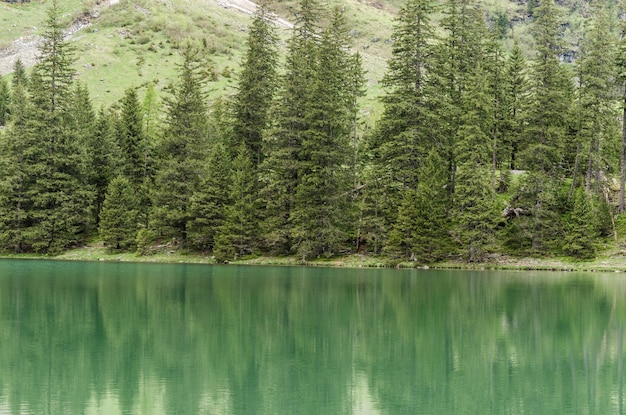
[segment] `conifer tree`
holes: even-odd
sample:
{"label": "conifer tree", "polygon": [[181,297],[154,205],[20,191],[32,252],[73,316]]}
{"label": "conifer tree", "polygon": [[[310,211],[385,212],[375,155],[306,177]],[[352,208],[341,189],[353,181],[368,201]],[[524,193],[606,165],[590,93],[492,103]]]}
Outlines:
{"label": "conifer tree", "polygon": [[418,186],[418,170],[420,161],[437,142],[437,130],[430,97],[432,90],[434,34],[434,28],[430,20],[433,10],[432,2],[424,0],[411,0],[399,11],[392,36],[393,42],[392,55],[388,62],[388,69],[383,80],[386,91],[383,97],[384,112],[376,127],[376,131],[370,137],[368,150],[373,168],[368,175],[365,220],[379,223],[372,231],[376,230],[382,235],[369,235],[374,238],[384,240],[385,231],[392,226],[405,190],[415,191]]}
{"label": "conifer tree", "polygon": [[269,114],[276,87],[278,59],[278,40],[272,14],[265,5],[261,4],[257,8],[249,32],[247,43],[247,50],[240,73],[237,93],[233,100],[233,134],[236,142],[243,141],[250,150],[256,166],[262,162],[262,139],[264,131],[268,128],[270,123]]}
{"label": "conifer tree", "polygon": [[135,188],[127,177],[120,175],[113,179],[109,185],[105,197],[100,214],[99,232],[102,239],[106,246],[112,250],[128,250],[134,246],[137,234],[139,200],[137,197]]}
{"label": "conifer tree", "polygon": [[505,77],[506,111],[503,141],[506,143],[506,147],[509,152],[510,167],[513,171],[518,167],[517,162],[520,149],[524,147],[522,142],[524,138],[524,125],[528,102],[528,89],[527,64],[518,41],[516,38],[513,46],[507,60],[505,69],[506,71]]}
{"label": "conifer tree", "polygon": [[99,221],[100,213],[108,186],[115,174],[120,164],[120,152],[115,139],[115,126],[116,120],[109,111],[101,107],[94,121],[93,133],[85,139],[85,180],[95,193],[93,210],[97,225]]}
{"label": "conifer tree", "polygon": [[291,232],[293,225],[291,221],[292,212],[296,205],[295,197],[298,184],[302,181],[303,142],[310,131],[314,131],[311,121],[312,87],[316,79],[317,52],[320,35],[317,25],[319,18],[319,6],[315,0],[304,0],[300,2],[292,35],[288,44],[285,73],[280,79],[277,103],[272,112],[274,123],[265,143],[265,160],[262,166],[263,198],[265,202],[264,211],[264,229],[265,245],[271,250],[281,253],[291,253],[294,245]]}
{"label": "conifer tree", "polygon": [[190,246],[203,251],[212,251],[214,248],[216,233],[223,223],[225,216],[225,208],[229,202],[229,192],[232,166],[231,157],[224,144],[218,140],[210,149],[206,164],[202,172],[200,184],[190,199],[190,220],[188,226],[188,237]]}
{"label": "conifer tree", "polygon": [[27,132],[22,138],[27,149],[28,161],[23,164],[27,167],[23,172],[27,184],[24,191],[29,207],[29,223],[24,233],[27,237],[26,245],[39,252],[57,252],[77,242],[87,226],[90,218],[89,211],[92,196],[82,181],[80,167],[80,147],[71,127],[72,93],[74,71],[71,66],[74,60],[72,47],[64,41],[57,2],[55,0],[48,12],[46,27],[40,47],[40,56],[28,83],[33,103],[28,115]]}
{"label": "conifer tree", "polygon": [[[593,184],[597,193],[601,190],[602,181],[600,172],[603,164],[602,156],[604,148],[612,145],[613,138],[617,132],[615,120],[617,119],[614,96],[614,82],[616,75],[614,63],[615,59],[614,51],[617,41],[614,35],[614,25],[607,6],[596,6],[596,10],[590,21],[590,26],[586,32],[581,51],[581,56],[577,61],[577,69],[579,80],[578,97],[579,109],[579,148],[585,149],[577,157],[582,156],[586,161],[585,188],[588,193]],[[575,186],[577,170],[573,172],[574,179],[571,186]]]}
{"label": "conifer tree", "polygon": [[596,247],[594,241],[598,235],[597,224],[598,222],[594,213],[592,201],[588,193],[583,188],[577,188],[574,195],[574,205],[569,219],[567,223],[567,232],[565,232],[563,249],[566,253],[572,256],[583,259],[589,259],[595,257]]}
{"label": "conifer tree", "polygon": [[5,79],[0,79],[0,126],[5,126],[8,120],[10,112],[10,103],[11,99],[10,94],[10,89]]}
{"label": "conifer tree", "polygon": [[26,194],[27,186],[31,184],[32,177],[26,174],[28,160],[27,143],[30,136],[28,127],[29,101],[24,86],[18,82],[13,89],[11,108],[12,117],[6,133],[1,136],[2,140],[0,147],[0,249],[19,253],[30,249],[25,233],[30,221],[28,217],[30,206],[30,201]]}
{"label": "conifer tree", "polygon": [[420,169],[420,182],[417,191],[406,190],[403,202],[399,209],[398,218],[391,231],[385,249],[389,254],[404,256],[414,261],[425,263],[434,262],[443,258],[452,248],[450,237],[450,221],[448,215],[450,198],[446,189],[447,179],[447,167],[435,148],[432,148]]}
{"label": "conifer tree", "polygon": [[205,158],[207,146],[207,114],[204,89],[208,80],[203,72],[204,67],[199,50],[188,44],[182,52],[183,62],[179,69],[179,78],[177,84],[171,89],[171,96],[166,97],[166,116],[163,134],[159,148],[159,167],[156,174],[154,186],[151,193],[152,205],[150,220],[150,226],[158,230],[160,235],[176,237],[182,247],[186,245],[188,223],[192,218],[190,214],[190,199],[199,186],[201,166]]}
{"label": "conifer tree", "polygon": [[458,167],[454,197],[454,232],[455,238],[461,245],[462,252],[468,261],[472,262],[481,260],[485,253],[485,247],[494,239],[495,197],[495,190],[490,179],[490,133],[493,108],[489,93],[485,72],[478,66],[464,97],[464,109],[457,138],[458,146],[458,155],[457,159]]}
{"label": "conifer tree", "polygon": [[22,61],[18,58],[15,62],[13,66],[13,76],[11,86],[14,90],[18,84],[22,85],[25,89],[27,87],[28,79],[26,72],[26,68],[24,66]]}
{"label": "conifer tree", "polygon": [[148,145],[143,127],[143,117],[136,88],[128,88],[120,102],[121,106],[121,112],[117,129],[117,139],[123,161],[122,170],[134,186],[138,188],[142,185],[148,176]]}
{"label": "conifer tree", "polygon": [[219,262],[250,254],[255,251],[258,238],[258,217],[257,182],[252,155],[243,142],[232,164],[232,177],[228,191],[228,203],[224,208],[224,219],[216,234],[214,252],[215,258]]}
{"label": "conifer tree", "polygon": [[526,131],[529,137],[529,142],[524,151],[524,166],[528,169],[542,170],[553,176],[562,172],[564,149],[566,142],[566,131],[572,100],[572,85],[566,69],[560,64],[559,55],[563,49],[561,36],[560,11],[552,0],[541,0],[540,4],[534,11],[535,18],[532,29],[536,52],[530,75],[532,95],[532,101],[529,107],[529,119]]}
{"label": "conifer tree", "polygon": [[435,68],[433,72],[437,75],[435,79],[437,94],[432,96],[436,101],[436,110],[440,119],[446,122],[439,122],[438,132],[447,155],[446,160],[449,172],[449,192],[454,193],[459,151],[457,144],[458,132],[463,122],[462,118],[466,100],[465,96],[468,89],[472,84],[474,73],[480,65],[484,71],[486,65],[482,61],[487,55],[484,42],[487,37],[485,22],[482,9],[474,0],[447,0],[444,5],[444,16],[441,21],[441,25],[445,32],[445,37],[439,43],[435,52]]}
{"label": "conifer tree", "polygon": [[303,259],[336,252],[340,244],[344,239],[347,228],[346,220],[350,200],[349,193],[351,181],[350,171],[347,167],[351,160],[350,140],[353,102],[350,89],[348,91],[351,60],[347,50],[347,34],[345,19],[339,9],[334,9],[328,27],[323,31],[318,49],[314,78],[310,86],[312,93],[311,100],[308,104],[310,110],[306,115],[309,129],[303,132],[299,160],[299,180],[296,186],[295,205],[290,216],[293,226],[294,245]]}

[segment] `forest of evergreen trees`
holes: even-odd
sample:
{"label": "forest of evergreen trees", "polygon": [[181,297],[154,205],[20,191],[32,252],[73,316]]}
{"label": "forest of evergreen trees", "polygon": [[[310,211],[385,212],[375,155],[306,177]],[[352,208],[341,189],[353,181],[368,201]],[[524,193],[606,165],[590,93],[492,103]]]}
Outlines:
{"label": "forest of evergreen trees", "polygon": [[[560,13],[553,0],[541,0],[533,10],[531,26],[534,42],[525,54],[516,42],[510,51],[504,48],[501,29],[487,20],[479,4],[471,0],[409,0],[397,16],[382,99],[383,112],[373,127],[362,134],[359,102],[367,85],[360,55],[350,49],[349,30],[340,9],[326,10],[315,0],[300,0],[294,30],[282,54],[270,11],[260,6],[249,29],[247,51],[239,71],[237,93],[209,103],[205,93],[212,78],[210,59],[190,43],[182,49],[177,82],[159,99],[153,85],[142,100],[133,88],[113,107],[94,110],[87,87],[75,79],[73,46],[64,40],[56,3],[51,7],[37,65],[28,72],[18,60],[10,82],[0,79],[0,203],[0,249],[6,252],[56,253],[99,238],[112,250],[128,250],[148,254],[158,245],[173,244],[184,250],[211,253],[219,261],[259,254],[294,255],[304,259],[356,252],[427,263],[452,257],[481,262],[491,251],[517,255],[565,255],[582,258],[593,257],[603,239],[614,237],[624,205],[626,166],[626,129],[621,128],[626,110],[626,23],[620,20],[622,5],[594,1],[574,65],[563,63]],[[433,15],[444,16],[435,25]]]}

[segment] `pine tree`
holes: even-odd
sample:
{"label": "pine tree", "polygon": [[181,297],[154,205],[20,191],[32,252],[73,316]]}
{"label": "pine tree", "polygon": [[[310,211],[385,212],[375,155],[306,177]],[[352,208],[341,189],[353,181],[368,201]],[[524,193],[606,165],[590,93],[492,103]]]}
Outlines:
{"label": "pine tree", "polygon": [[120,162],[120,152],[115,141],[115,125],[116,121],[114,116],[103,108],[101,108],[98,113],[94,122],[93,133],[87,137],[84,145],[85,149],[85,179],[88,184],[95,193],[93,211],[96,218],[96,225],[98,224],[102,207],[108,186],[118,169]]}
{"label": "pine tree", "polygon": [[11,108],[12,117],[6,133],[1,136],[2,140],[0,147],[1,154],[0,161],[0,249],[19,253],[30,249],[25,233],[30,221],[28,217],[30,205],[30,201],[26,195],[27,186],[32,184],[33,175],[26,175],[28,157],[27,146],[28,138],[33,137],[29,134],[28,123],[28,115],[30,111],[30,103],[23,85],[18,82],[13,89]]}
{"label": "pine tree", "polygon": [[138,224],[138,208],[139,201],[136,194],[136,190],[127,177],[120,175],[113,179],[109,185],[105,197],[100,214],[99,232],[102,239],[106,246],[112,250],[128,250],[134,246],[137,234]]}
{"label": "pine tree", "polygon": [[232,167],[231,157],[224,144],[218,141],[211,149],[201,176],[201,181],[198,188],[190,198],[190,220],[188,224],[188,236],[190,247],[205,251],[212,251],[214,248],[216,233],[223,223],[226,215],[225,211],[229,201],[229,189],[232,175],[231,171]]}
{"label": "pine tree", "polygon": [[215,258],[219,262],[250,254],[255,251],[258,238],[258,211],[257,190],[257,179],[253,161],[254,157],[243,143],[232,164],[232,177],[229,188],[228,203],[224,209],[224,219],[216,234],[214,252]]}
{"label": "pine tree", "polygon": [[22,85],[23,88],[26,88],[28,83],[28,78],[26,73],[26,69],[24,66],[22,61],[18,58],[15,62],[13,68],[13,76],[11,86],[14,90],[18,85]]}
{"label": "pine tree", "polygon": [[90,217],[89,212],[92,195],[83,184],[80,171],[81,161],[80,147],[72,128],[72,100],[74,70],[72,68],[74,57],[72,47],[64,41],[58,6],[55,0],[49,10],[38,61],[28,82],[33,104],[27,116],[26,134],[21,137],[24,143],[28,160],[22,173],[26,176],[23,182],[27,184],[23,191],[28,205],[29,223],[24,232],[26,245],[39,252],[57,252],[77,242],[88,225]]}
{"label": "pine tree", "polygon": [[546,171],[552,176],[559,173],[563,165],[567,123],[572,102],[572,85],[566,69],[560,64],[559,55],[563,49],[561,36],[560,13],[553,0],[541,0],[540,4],[534,11],[535,18],[532,29],[536,52],[530,75],[532,98],[529,110],[529,118],[527,131],[529,142],[523,153],[525,168]]}
{"label": "pine tree", "polygon": [[569,219],[567,223],[567,232],[564,237],[564,241],[563,250],[569,255],[583,259],[589,259],[594,257],[596,252],[596,247],[594,241],[598,234],[596,223],[597,222],[591,198],[581,187],[575,190],[574,199],[574,205]]}
{"label": "pine tree", "polygon": [[265,203],[264,210],[264,228],[265,246],[278,253],[292,253],[294,244],[291,232],[293,225],[291,221],[292,212],[296,205],[297,186],[302,180],[303,143],[310,131],[314,131],[311,121],[311,105],[313,101],[313,85],[316,79],[317,52],[320,35],[317,25],[319,18],[319,6],[315,0],[302,0],[299,5],[296,22],[288,47],[285,72],[279,82],[279,95],[272,113],[274,124],[265,142],[265,160],[261,167],[262,197]]}
{"label": "pine tree", "polygon": [[454,197],[454,232],[455,238],[461,245],[462,251],[469,262],[482,260],[485,253],[485,247],[494,239],[495,197],[495,190],[490,179],[490,139],[489,134],[493,117],[493,108],[485,73],[479,67],[463,98],[464,104],[464,109],[457,138],[458,146],[458,155],[457,159],[458,167]]}
{"label": "pine tree", "polygon": [[386,91],[383,97],[384,111],[369,141],[370,162],[373,166],[367,186],[366,221],[374,221],[380,224],[371,230],[377,230],[381,235],[370,235],[374,238],[384,240],[385,229],[389,228],[395,221],[396,209],[400,204],[405,190],[416,190],[418,186],[418,170],[420,161],[437,142],[436,124],[431,102],[429,102],[432,85],[430,77],[433,73],[433,54],[434,28],[430,20],[433,12],[432,2],[423,0],[411,0],[399,13],[394,26],[392,55],[388,62],[388,69],[383,80]]}
{"label": "pine tree", "polygon": [[506,111],[503,142],[506,143],[506,147],[509,152],[510,167],[513,171],[518,167],[517,162],[520,149],[526,146],[522,143],[524,136],[525,120],[528,103],[528,89],[527,64],[517,39],[515,39],[514,44],[506,63],[505,89],[506,103]]}
{"label": "pine tree", "polygon": [[343,15],[339,10],[335,8],[328,28],[324,32],[318,47],[315,77],[310,86],[312,93],[311,100],[308,104],[310,109],[305,115],[309,128],[303,132],[299,160],[299,180],[296,187],[295,204],[290,217],[293,227],[294,245],[303,259],[316,256],[335,253],[345,237],[346,226],[343,222],[347,217],[351,179],[350,172],[347,168],[351,160],[350,140],[352,117],[351,111],[352,101],[351,91],[347,90],[350,60],[347,50],[347,32]]}
{"label": "pine tree", "polygon": [[123,161],[122,168],[123,173],[128,177],[132,184],[138,188],[143,184],[148,176],[148,166],[149,152],[148,144],[143,127],[143,117],[136,89],[134,88],[128,88],[120,102],[121,106],[121,112],[117,129],[117,139]]}
{"label": "pine tree", "polygon": [[165,100],[166,108],[166,116],[163,135],[159,148],[160,164],[156,174],[154,186],[151,193],[152,207],[150,218],[150,226],[159,231],[160,236],[171,236],[177,239],[182,247],[186,246],[188,222],[192,219],[190,212],[190,199],[199,187],[201,166],[205,158],[207,143],[207,113],[204,90],[207,80],[203,71],[204,66],[200,55],[200,51],[188,44],[182,52],[183,62],[179,69],[179,78],[177,84],[172,88],[170,96]]}
{"label": "pine tree", "polygon": [[480,67],[485,71],[486,65],[483,61],[487,53],[485,46],[487,35],[483,11],[477,3],[472,0],[447,0],[444,5],[444,15],[440,23],[445,32],[445,38],[438,44],[434,54],[435,59],[434,80],[437,93],[433,95],[438,116],[438,128],[437,133],[446,152],[446,161],[449,172],[449,191],[454,194],[459,153],[457,140],[459,137],[458,132],[463,122],[462,118],[465,107],[467,90],[472,86],[476,70]]}
{"label": "pine tree", "polygon": [[402,204],[399,209],[398,218],[391,231],[385,248],[386,252],[402,256],[424,263],[434,262],[440,260],[451,250],[450,229],[448,213],[450,199],[446,188],[447,180],[447,171],[446,166],[436,149],[432,148],[419,172],[421,178],[417,191],[407,190]]}
{"label": "pine tree", "polygon": [[[594,184],[594,192],[600,192],[603,185],[600,170],[602,169],[604,148],[611,145],[617,131],[614,95],[614,81],[616,76],[614,64],[615,60],[614,52],[617,41],[614,35],[614,25],[607,6],[596,6],[596,10],[591,20],[581,48],[581,56],[577,61],[577,69],[579,80],[578,97],[579,109],[579,149],[584,149],[575,156],[586,159],[585,189],[588,193]],[[576,183],[576,168],[573,174],[574,178],[572,186]]]}
{"label": "pine tree", "polygon": [[5,126],[8,120],[10,112],[10,104],[11,100],[10,93],[10,89],[5,79],[0,79],[0,126]]}
{"label": "pine tree", "polygon": [[250,27],[247,43],[247,50],[240,73],[237,93],[233,100],[233,134],[236,142],[243,141],[253,154],[256,166],[262,162],[262,137],[270,123],[269,114],[276,87],[278,59],[278,40],[272,14],[263,3],[256,10],[253,21]]}

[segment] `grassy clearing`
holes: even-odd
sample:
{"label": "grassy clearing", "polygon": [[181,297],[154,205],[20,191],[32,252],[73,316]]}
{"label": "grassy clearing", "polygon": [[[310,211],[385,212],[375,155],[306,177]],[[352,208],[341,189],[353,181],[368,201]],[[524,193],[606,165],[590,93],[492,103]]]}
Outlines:
{"label": "grassy clearing", "polygon": [[[12,41],[21,37],[40,34],[47,16],[47,11],[52,3],[43,1],[33,1],[26,3],[10,3],[0,2],[0,47],[9,45]],[[65,23],[69,24],[77,14],[92,6],[92,2],[89,0],[84,1],[80,0],[59,0],[59,6],[62,18]]]}

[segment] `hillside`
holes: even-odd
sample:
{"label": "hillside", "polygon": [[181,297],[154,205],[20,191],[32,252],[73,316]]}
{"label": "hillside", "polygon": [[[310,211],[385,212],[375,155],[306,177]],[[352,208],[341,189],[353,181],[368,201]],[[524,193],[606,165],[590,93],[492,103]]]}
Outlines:
{"label": "hillside", "polygon": [[[255,4],[248,0],[143,0],[131,2],[127,0],[59,0],[68,35],[77,48],[79,79],[88,85],[96,106],[109,105],[117,101],[128,87],[145,85],[152,80],[160,90],[171,82],[178,57],[176,50],[188,38],[203,45],[218,77],[212,89],[213,98],[232,93],[234,77],[240,62],[247,28]],[[339,4],[348,20],[355,49],[362,53],[368,80],[368,88],[363,107],[365,113],[377,112],[378,83],[386,70],[386,59],[390,56],[393,19],[402,1],[350,0],[331,0],[330,4]],[[28,67],[35,62],[38,37],[49,5],[44,2],[14,3],[0,2],[0,76],[9,73],[18,56]],[[519,38],[522,45],[529,45],[528,23],[532,20],[531,9],[526,0],[482,0],[491,25],[500,25],[506,46],[512,45],[512,36]],[[566,0],[561,3],[566,20],[564,37],[570,50],[564,59],[571,59],[577,47],[583,17],[586,13],[586,1]],[[272,6],[278,14],[277,22],[284,40],[289,36],[290,21],[294,20],[294,0],[275,2]]]}
{"label": "hillside", "polygon": [[[190,2],[179,0],[130,2],[114,0],[96,3],[81,3],[71,0],[61,0],[63,15],[68,27],[67,34],[77,48],[79,79],[89,86],[95,106],[109,105],[118,100],[128,87],[145,85],[152,80],[160,90],[171,82],[178,57],[176,49],[189,38],[202,45],[219,79],[212,87],[212,97],[233,93],[234,74],[239,66],[247,29],[255,4],[247,0],[210,0]],[[393,7],[383,8],[379,4],[369,5],[350,0],[343,6],[352,23],[355,47],[362,51],[370,83],[368,100],[373,102],[378,94],[377,81],[382,77],[390,47],[388,40],[390,36]],[[34,64],[37,51],[37,36],[45,16],[46,3],[33,2],[18,4],[0,3],[2,11],[0,35],[0,76],[9,73],[18,56],[28,66]],[[292,4],[280,3],[277,8],[281,12],[276,21],[282,38],[286,39],[290,33]]]}

